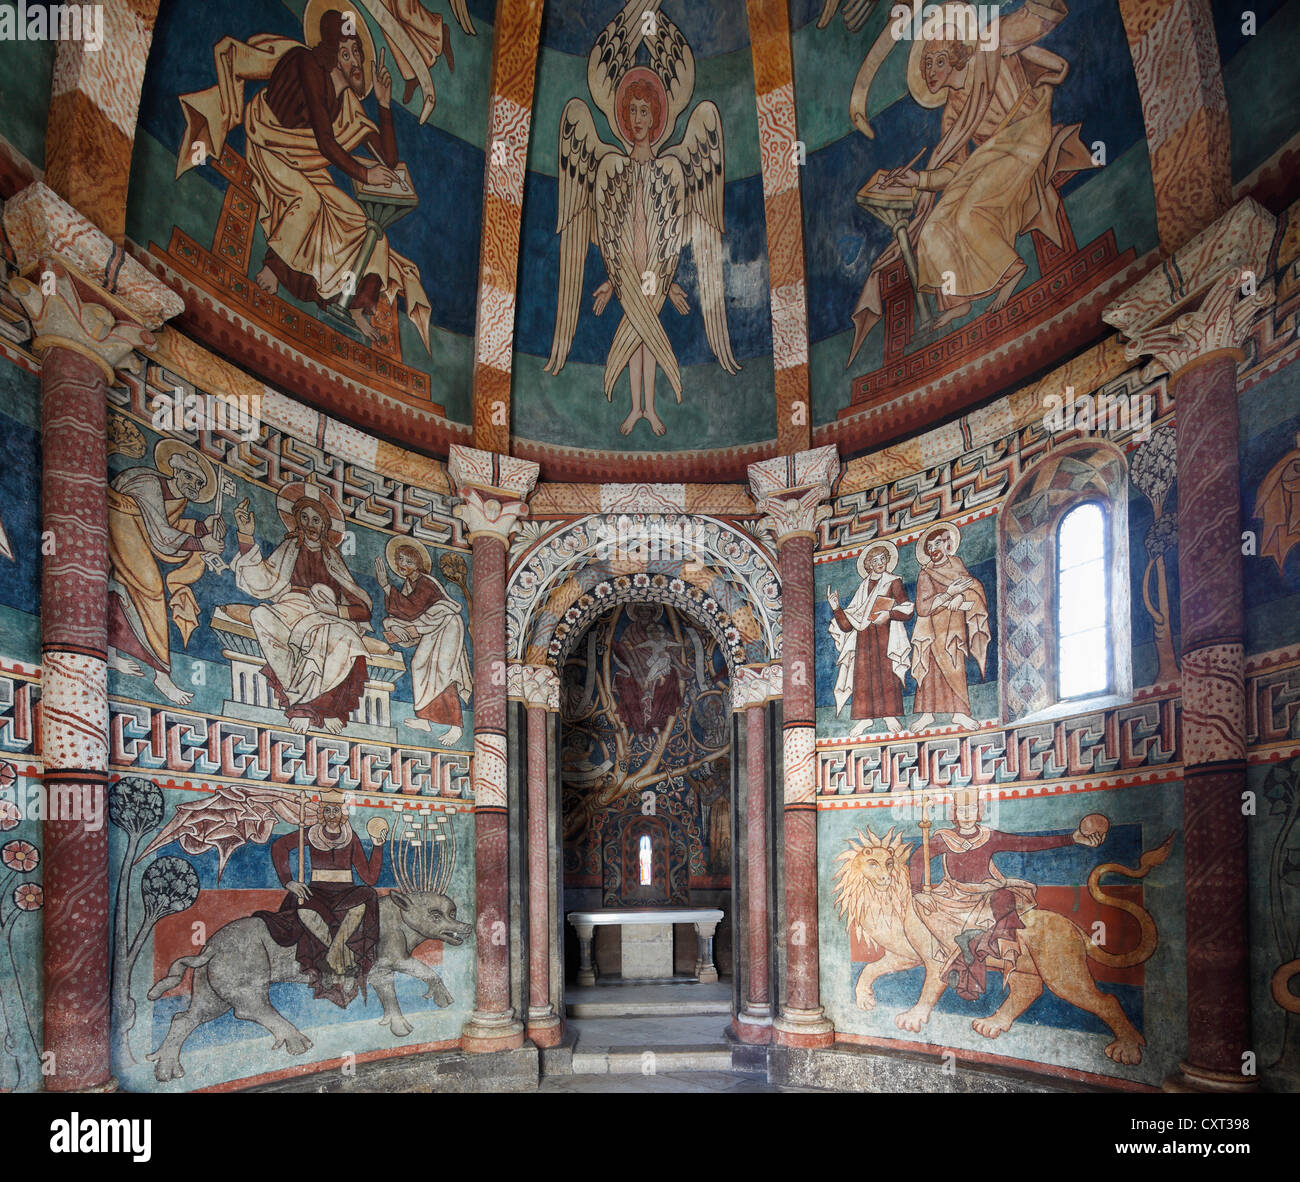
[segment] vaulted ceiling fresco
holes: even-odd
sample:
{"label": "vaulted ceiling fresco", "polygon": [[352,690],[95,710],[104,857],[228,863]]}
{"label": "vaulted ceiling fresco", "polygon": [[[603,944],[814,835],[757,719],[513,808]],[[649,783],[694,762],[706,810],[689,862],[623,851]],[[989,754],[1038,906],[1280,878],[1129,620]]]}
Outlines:
{"label": "vaulted ceiling fresco", "polygon": [[[1180,243],[1204,210],[1248,193],[1278,209],[1293,189],[1300,25],[1276,0],[1249,9],[1109,0],[1016,0],[1001,4],[887,5],[871,0],[636,0],[231,0],[166,0],[158,6],[130,152],[129,192],[101,182],[124,219],[124,245],[184,295],[183,327],[257,376],[365,429],[439,456],[457,441],[538,460],[547,479],[736,479],[753,460],[834,441],[846,455],[900,438],[1013,387],[1101,336],[1100,307]],[[31,84],[3,79],[5,158],[46,165],[36,118],[51,90],[49,45],[26,48]],[[355,83],[326,85],[342,46],[361,60]]]}

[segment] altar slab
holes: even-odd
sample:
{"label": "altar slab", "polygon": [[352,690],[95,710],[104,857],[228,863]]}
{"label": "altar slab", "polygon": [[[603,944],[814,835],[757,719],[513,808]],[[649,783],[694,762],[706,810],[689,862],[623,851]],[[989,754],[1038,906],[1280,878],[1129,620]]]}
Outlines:
{"label": "altar slab", "polygon": [[602,909],[569,912],[566,917],[577,933],[580,946],[579,985],[594,985],[597,979],[592,951],[593,932],[596,926],[629,926],[637,929],[637,938],[624,938],[624,957],[631,956],[634,972],[629,974],[626,959],[622,976],[644,979],[669,978],[673,976],[672,924],[691,923],[695,928],[697,939],[696,977],[702,983],[716,983],[718,975],[713,959],[713,937],[724,913],[716,908],[679,908]]}

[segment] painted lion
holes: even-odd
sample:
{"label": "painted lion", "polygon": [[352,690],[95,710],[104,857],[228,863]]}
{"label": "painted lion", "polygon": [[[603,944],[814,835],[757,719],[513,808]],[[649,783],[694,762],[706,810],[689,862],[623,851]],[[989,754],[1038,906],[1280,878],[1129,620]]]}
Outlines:
{"label": "painted lion", "polygon": [[[1140,879],[1167,859],[1174,843],[1172,834],[1159,846],[1143,853],[1136,870],[1113,862],[1097,865],[1090,874],[1086,886],[1094,901],[1132,914],[1140,926],[1141,937],[1137,948],[1121,954],[1106,951],[1065,915],[1035,906],[1022,915],[1023,926],[1012,946],[1004,949],[1002,959],[990,958],[986,965],[1003,973],[1007,988],[1007,998],[992,1016],[973,1020],[973,1030],[990,1040],[1007,1031],[1039,996],[1045,986],[1062,999],[1099,1017],[1115,1035],[1105,1049],[1111,1059],[1126,1066],[1139,1064],[1145,1040],[1125,1014],[1116,998],[1098,989],[1088,965],[1089,958],[1109,967],[1127,967],[1143,963],[1153,955],[1159,939],[1150,914],[1137,904],[1106,894],[1098,884],[1107,872]],[[944,960],[933,956],[938,944],[922,917],[911,887],[908,862],[916,849],[892,829],[881,839],[869,828],[835,859],[841,865],[835,876],[835,901],[841,916],[867,946],[883,949],[883,956],[865,965],[855,985],[855,1003],[866,1011],[875,1007],[874,982],[883,976],[924,965],[926,975],[917,1004],[894,1018],[898,1028],[919,1033],[945,990]]]}

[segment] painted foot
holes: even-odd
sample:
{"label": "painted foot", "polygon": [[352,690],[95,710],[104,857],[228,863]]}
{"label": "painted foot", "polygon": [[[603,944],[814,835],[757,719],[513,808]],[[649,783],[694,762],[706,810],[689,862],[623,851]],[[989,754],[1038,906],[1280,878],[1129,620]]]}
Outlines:
{"label": "painted foot", "polygon": [[621,434],[625,436],[630,434],[637,422],[643,417],[641,412],[634,410],[621,422],[619,430]]}
{"label": "painted foot", "polygon": [[857,737],[867,734],[870,730],[874,723],[874,719],[863,719],[858,721],[850,731],[850,737]]}
{"label": "painted foot", "polygon": [[1116,1062],[1124,1065],[1133,1066],[1141,1063],[1143,1042],[1139,1037],[1138,1041],[1128,1038],[1121,1038],[1111,1042],[1105,1049],[1106,1055]]}
{"label": "painted foot", "polygon": [[994,312],[1001,310],[1009,301],[1014,293],[1016,286],[1026,273],[1027,268],[1022,263],[1010,272],[987,311]]}
{"label": "painted foot", "polygon": [[288,720],[289,727],[297,733],[306,734],[309,728],[310,720],[305,717],[295,717]]}
{"label": "painted foot", "polygon": [[431,732],[431,725],[428,720],[416,717],[412,718],[404,719],[402,725],[411,729],[427,732]]}
{"label": "painted foot", "polygon": [[373,343],[376,338],[376,334],[370,322],[369,316],[358,309],[350,309],[350,315],[355,325],[369,344]]}
{"label": "painted foot", "polygon": [[447,728],[446,732],[441,737],[441,741],[449,745],[456,743],[463,733],[462,727],[453,725]]}
{"label": "painted foot", "polygon": [[346,724],[345,720],[337,718],[326,718],[323,724],[325,730],[332,734],[341,734],[345,728]]}
{"label": "painted foot", "polygon": [[655,412],[651,410],[646,412],[644,416],[650,424],[655,435],[662,436],[666,434],[667,428]]}
{"label": "painted foot", "polygon": [[935,717],[933,713],[926,713],[917,717],[911,726],[911,731],[918,732],[924,730],[934,725]]}
{"label": "painted foot", "polygon": [[891,716],[886,716],[883,720],[887,733],[894,733],[902,731],[902,724],[899,718]]}
{"label": "painted foot", "polygon": [[933,328],[937,329],[945,327],[968,313],[971,307],[971,303],[967,301],[961,304],[949,309],[934,322]]}
{"label": "painted foot", "polygon": [[264,290],[273,295],[277,294],[279,285],[278,279],[270,266],[264,264],[255,277],[255,282]]}
{"label": "painted foot", "polygon": [[154,682],[155,686],[168,700],[174,704],[182,706],[188,705],[193,699],[193,693],[180,689],[165,672],[160,671],[155,675]]}
{"label": "painted foot", "polygon": [[441,1008],[452,1004],[453,998],[442,982],[435,979],[430,979],[426,992],[423,997],[434,1001],[437,1006]]}
{"label": "painted foot", "polygon": [[140,677],[146,676],[146,672],[142,663],[124,654],[114,648],[109,648],[108,665],[110,669],[127,676]]}
{"label": "painted foot", "polygon": [[863,1010],[870,1010],[875,1007],[876,1001],[872,987],[868,983],[865,987],[860,983],[855,989],[854,998],[856,1006]]}
{"label": "painted foot", "polygon": [[968,730],[979,729],[980,723],[968,714],[960,713],[954,713],[953,718],[953,724]]}
{"label": "painted foot", "polygon": [[930,1010],[924,1006],[918,1005],[895,1017],[895,1024],[901,1029],[913,1032],[919,1032],[928,1021]]}
{"label": "painted foot", "polygon": [[982,1019],[977,1019],[972,1022],[972,1027],[975,1032],[983,1037],[990,1039],[995,1039],[1001,1034],[1010,1029],[1011,1023],[997,1020],[993,1017]]}

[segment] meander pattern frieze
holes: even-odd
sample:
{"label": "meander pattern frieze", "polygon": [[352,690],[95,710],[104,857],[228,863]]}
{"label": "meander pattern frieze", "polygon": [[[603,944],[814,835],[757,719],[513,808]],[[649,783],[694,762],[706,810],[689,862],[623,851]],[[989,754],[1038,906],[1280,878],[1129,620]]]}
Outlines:
{"label": "meander pattern frieze", "polygon": [[[390,477],[334,455],[327,447],[311,444],[281,428],[260,421],[254,439],[244,440],[237,431],[219,425],[193,430],[169,428],[166,434],[190,442],[204,455],[245,477],[277,489],[293,481],[313,480],[340,504],[346,518],[359,524],[404,534],[434,545],[469,548],[463,524],[454,514],[452,496]],[[145,378],[126,374],[121,385],[109,388],[110,405],[149,425],[155,401],[161,396],[172,397],[177,387],[187,395],[198,392],[190,382],[152,363]]]}

